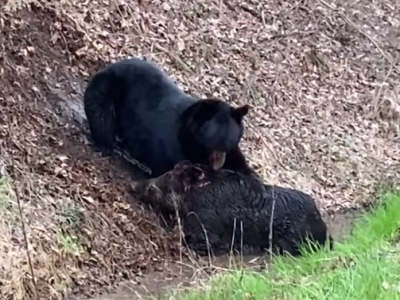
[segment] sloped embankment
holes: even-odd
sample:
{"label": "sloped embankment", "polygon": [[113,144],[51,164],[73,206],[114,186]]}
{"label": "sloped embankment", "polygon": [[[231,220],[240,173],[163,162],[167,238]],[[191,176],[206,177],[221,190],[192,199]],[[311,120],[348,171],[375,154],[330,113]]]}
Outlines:
{"label": "sloped embankment", "polygon": [[[371,201],[382,184],[398,183],[400,157],[398,125],[399,109],[399,72],[398,45],[400,26],[398,8],[389,2],[353,1],[337,2],[335,7],[322,1],[283,2],[279,1],[251,1],[246,4],[236,1],[128,1],[27,1],[4,1],[1,5],[0,109],[4,118],[0,118],[1,159],[0,172],[3,179],[13,175],[20,193],[35,281],[31,277],[16,198],[7,184],[1,215],[1,256],[3,260],[1,295],[4,299],[32,299],[36,292],[44,299],[56,299],[73,287],[74,292],[97,293],[109,285],[162,267],[165,259],[180,259],[177,236],[166,236],[156,224],[155,219],[140,207],[128,208],[126,182],[131,177],[119,165],[104,159],[89,149],[76,116],[65,115],[65,99],[70,100],[69,108],[80,101],[86,79],[107,62],[129,55],[144,55],[159,62],[184,88],[199,96],[212,94],[235,103],[247,102],[253,106],[242,145],[252,164],[269,182],[298,188],[314,195],[326,212],[362,206]],[[14,170],[10,167],[12,156],[16,162]]]}

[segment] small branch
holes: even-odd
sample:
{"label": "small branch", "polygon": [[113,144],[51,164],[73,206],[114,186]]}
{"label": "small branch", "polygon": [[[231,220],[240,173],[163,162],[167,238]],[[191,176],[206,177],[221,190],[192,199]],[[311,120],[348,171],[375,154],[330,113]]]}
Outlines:
{"label": "small branch", "polygon": [[272,261],[272,254],[273,236],[273,227],[274,219],[275,205],[276,199],[274,193],[274,186],[272,189],[272,197],[273,199],[271,211],[271,217],[269,229],[269,250],[271,258],[271,263]]}
{"label": "small branch", "polygon": [[151,175],[152,171],[152,170],[147,167],[136,160],[130,157],[124,150],[114,149],[113,151],[117,154],[122,158],[131,164],[137,167],[146,173],[150,175]]}
{"label": "small branch", "polygon": [[[21,198],[17,187],[15,184],[16,169],[15,164],[14,156],[11,149],[11,145],[10,145],[11,169],[13,176],[13,183],[17,202],[19,214],[20,215],[23,234],[25,246],[26,248],[29,267],[32,278],[36,300],[39,300],[39,295],[35,277],[34,272],[34,270],[31,258],[29,252],[29,244],[26,231],[26,226],[23,217],[23,211],[21,203]],[[7,122],[10,141],[12,142],[12,134],[11,125],[9,117],[7,117]]]}
{"label": "small branch", "polygon": [[154,48],[158,50],[159,51],[163,52],[166,54],[175,61],[176,65],[182,70],[188,72],[192,74],[194,74],[193,70],[177,55],[176,55],[167,49],[163,47],[158,44],[154,44]]}
{"label": "small branch", "polygon": [[385,53],[374,39],[366,33],[358,26],[347,16],[341,11],[337,8],[333,7],[332,5],[328,3],[323,0],[319,0],[320,4],[321,3],[327,7],[339,13],[340,16],[349,24],[355,28],[363,35],[368,39],[371,41],[381,54],[390,64],[390,65],[400,73],[400,68],[396,66],[390,57]]}

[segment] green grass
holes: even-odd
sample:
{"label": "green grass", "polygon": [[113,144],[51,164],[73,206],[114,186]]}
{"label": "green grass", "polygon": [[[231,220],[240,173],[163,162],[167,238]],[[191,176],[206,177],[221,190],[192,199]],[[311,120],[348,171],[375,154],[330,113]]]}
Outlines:
{"label": "green grass", "polygon": [[248,271],[238,270],[229,271],[216,277],[205,287],[174,295],[170,299],[191,300],[245,300],[272,299],[283,300],[307,299],[352,300],[393,300],[400,299],[400,247],[399,238],[400,216],[400,193],[387,193],[382,202],[374,211],[367,214],[357,222],[351,234],[341,243],[336,243],[333,251],[324,250],[314,253],[306,253],[305,256],[297,259],[289,257],[276,257],[271,271],[267,273],[253,273]]}

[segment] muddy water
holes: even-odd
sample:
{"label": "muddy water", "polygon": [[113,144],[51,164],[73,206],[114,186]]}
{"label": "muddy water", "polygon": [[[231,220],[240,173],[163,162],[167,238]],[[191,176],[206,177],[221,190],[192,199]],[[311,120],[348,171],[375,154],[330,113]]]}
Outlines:
{"label": "muddy water", "polygon": [[[100,296],[95,298],[91,298],[91,300],[124,300],[147,299],[153,297],[158,298],[165,294],[170,290],[183,290],[201,282],[206,282],[210,277],[213,272],[220,272],[235,266],[242,267],[256,271],[264,270],[268,265],[268,261],[262,257],[251,256],[239,257],[241,256],[231,257],[225,256],[211,259],[196,260],[176,262],[169,261],[164,262],[164,266],[162,271],[150,273],[129,282],[124,282],[114,289],[113,293]],[[52,93],[62,100],[56,105],[62,110],[66,117],[73,119],[82,125],[83,131],[87,134],[87,128],[86,119],[81,98],[75,95],[67,94],[61,89],[49,87]],[[351,231],[352,225],[357,215],[352,212],[348,212],[324,217],[330,232],[336,241],[340,241],[344,237]],[[71,298],[71,300],[83,300],[83,298]]]}

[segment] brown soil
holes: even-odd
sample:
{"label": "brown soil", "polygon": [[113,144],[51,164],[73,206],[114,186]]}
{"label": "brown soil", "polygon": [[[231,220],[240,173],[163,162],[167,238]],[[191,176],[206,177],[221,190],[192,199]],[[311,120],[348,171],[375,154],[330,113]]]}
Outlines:
{"label": "brown soil", "polygon": [[[15,241],[15,233],[22,230],[20,222],[7,223],[3,228],[5,236],[2,246],[7,247],[9,257],[14,256],[19,260],[2,274],[1,299],[34,299],[37,293],[41,299],[58,299],[64,294],[75,293],[87,296],[104,291],[123,279],[133,280],[144,272],[156,270],[164,259],[179,258],[178,241],[162,232],[155,219],[138,206],[132,209],[125,200],[130,198],[125,187],[130,175],[124,169],[93,152],[87,142],[79,123],[68,117],[60,103],[61,99],[57,91],[61,91],[70,97],[76,90],[71,90],[72,73],[67,66],[72,64],[60,45],[51,43],[53,33],[49,31],[56,21],[56,17],[52,12],[31,6],[31,11],[23,10],[6,18],[2,33],[2,89],[0,101],[2,115],[6,117],[1,119],[2,154],[8,174],[12,175],[20,194],[30,247],[35,283],[32,279],[23,237]],[[12,208],[16,214],[17,197],[12,197]],[[11,168],[14,159],[15,169]]]}
{"label": "brown soil", "polygon": [[[182,260],[177,235],[163,233],[154,216],[135,203],[131,208],[125,200],[130,200],[126,187],[132,176],[120,159],[108,160],[93,152],[85,136],[81,100],[88,78],[107,63],[126,56],[143,55],[158,62],[187,90],[196,95],[211,94],[235,103],[250,103],[252,108],[242,146],[252,164],[269,182],[298,188],[313,194],[326,214],[369,205],[383,185],[399,183],[400,146],[399,141],[399,50],[400,15],[398,5],[392,1],[338,1],[335,8],[322,1],[283,2],[279,1],[251,1],[246,4],[236,1],[138,1],[85,1],[9,0],[0,2],[0,146],[0,217],[1,299],[61,299],[65,294],[86,297],[112,290],[119,283],[145,281],[159,273],[160,282],[176,268],[164,262]],[[13,177],[13,184],[4,179]]]}

